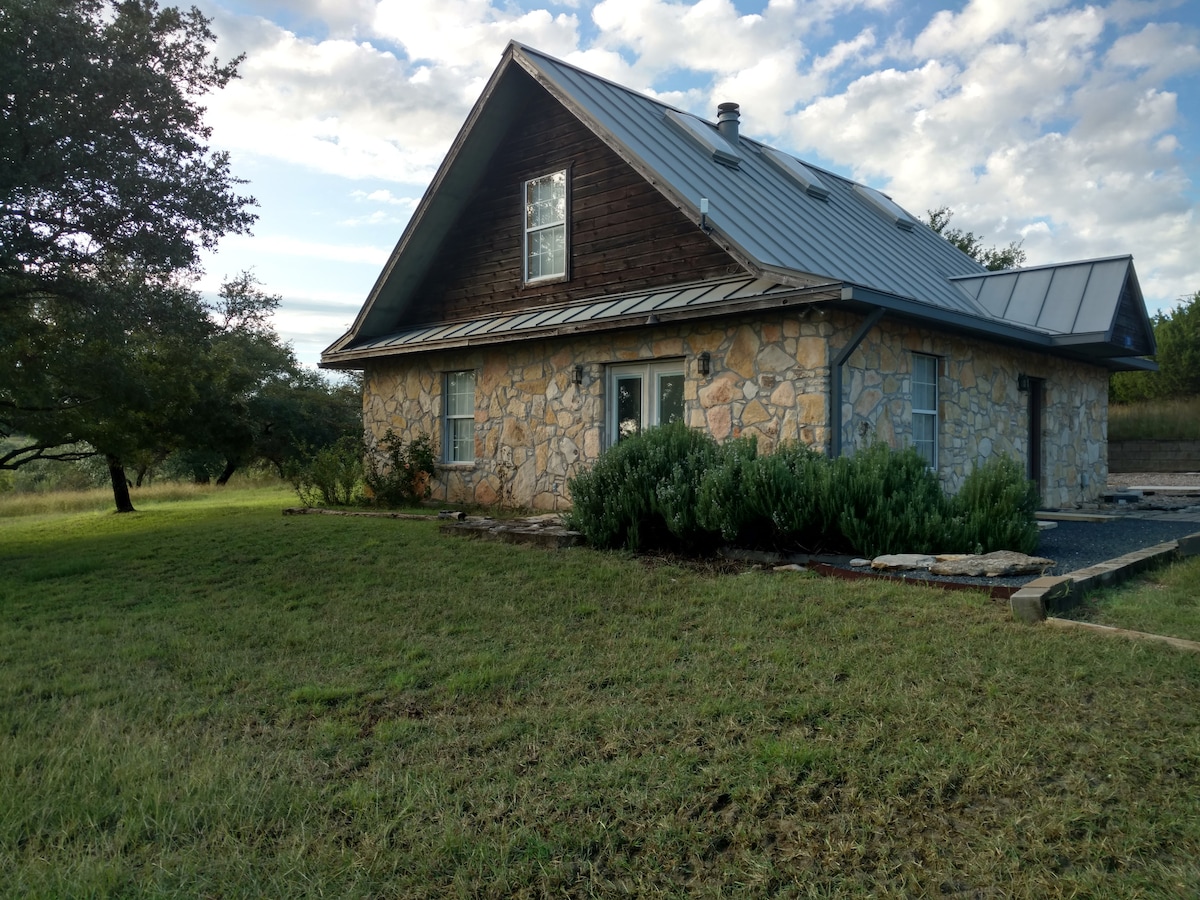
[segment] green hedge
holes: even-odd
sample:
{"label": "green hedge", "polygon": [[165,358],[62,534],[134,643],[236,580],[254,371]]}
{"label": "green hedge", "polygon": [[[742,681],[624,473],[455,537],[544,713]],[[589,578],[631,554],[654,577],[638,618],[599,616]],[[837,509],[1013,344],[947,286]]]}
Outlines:
{"label": "green hedge", "polygon": [[1037,545],[1037,491],[1016,462],[1003,458],[988,461],[969,476],[957,496],[947,497],[919,454],[911,448],[897,452],[880,443],[853,456],[831,460],[801,445],[785,445],[770,455],[759,455],[754,439],[733,440],[721,445],[705,434],[675,423],[625,440],[604,453],[593,468],[570,482],[574,506],[568,520],[592,545],[637,550],[668,549],[698,552],[724,542],[745,547],[874,555],[903,552],[987,552],[1004,548],[1030,553]]}

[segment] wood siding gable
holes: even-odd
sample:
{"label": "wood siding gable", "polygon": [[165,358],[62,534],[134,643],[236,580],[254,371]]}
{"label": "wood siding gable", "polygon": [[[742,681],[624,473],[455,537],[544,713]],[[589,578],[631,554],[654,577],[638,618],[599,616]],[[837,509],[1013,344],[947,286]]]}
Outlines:
{"label": "wood siding gable", "polygon": [[[397,327],[506,314],[595,297],[736,274],[746,271],[730,256],[714,244],[701,230],[529,76],[514,69],[508,75],[528,80],[529,102],[504,136],[479,184],[440,246],[416,293],[417,299]],[[523,185],[526,180],[565,169],[569,179],[569,279],[533,285],[523,284]]]}

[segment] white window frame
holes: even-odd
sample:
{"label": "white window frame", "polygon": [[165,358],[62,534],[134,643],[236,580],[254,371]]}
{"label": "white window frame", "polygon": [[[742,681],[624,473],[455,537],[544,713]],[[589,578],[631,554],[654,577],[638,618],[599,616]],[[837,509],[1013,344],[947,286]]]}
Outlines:
{"label": "white window frame", "polygon": [[[523,242],[522,247],[524,284],[534,284],[559,280],[564,280],[568,277],[570,250],[568,226],[570,197],[569,184],[569,170],[563,169],[525,181],[522,188]],[[557,231],[561,233],[563,249],[561,266],[554,271],[531,274],[531,242],[537,238]],[[535,204],[530,194],[539,184],[550,183],[559,179],[562,184],[562,216],[543,222],[536,221]]]}
{"label": "white window frame", "polygon": [[685,378],[685,366],[683,358],[659,361],[612,365],[607,369],[606,438],[608,446],[615,445],[621,438],[618,414],[618,381],[634,376],[641,378],[641,429],[650,428],[661,424],[661,382],[663,378],[675,376]]}
{"label": "white window frame", "polygon": [[[443,461],[448,464],[473,464],[475,460],[474,426],[475,422],[475,395],[476,379],[474,370],[446,371],[443,376]],[[468,395],[462,388],[462,381],[469,378],[470,394],[469,408],[464,412],[461,400]]]}
{"label": "white window frame", "polygon": [[[912,363],[911,412],[913,435],[913,445],[925,458],[930,469],[937,471],[939,460],[939,422],[938,407],[940,400],[939,380],[941,364],[941,358],[927,354],[912,353]],[[927,424],[932,435],[932,440],[918,440],[918,421]],[[919,398],[927,400],[930,387],[932,391],[932,407],[918,402]],[[928,381],[929,369],[932,369],[932,381]]]}

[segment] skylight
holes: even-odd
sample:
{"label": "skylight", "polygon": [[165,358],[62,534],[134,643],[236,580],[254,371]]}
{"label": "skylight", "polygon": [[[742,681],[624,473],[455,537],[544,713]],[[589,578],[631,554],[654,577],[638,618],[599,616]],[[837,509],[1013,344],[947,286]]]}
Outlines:
{"label": "skylight", "polygon": [[734,149],[719,133],[716,128],[692,116],[669,109],[666,113],[667,119],[711,156],[714,161],[733,168],[738,168],[741,158]]}
{"label": "skylight", "polygon": [[899,228],[906,231],[912,231],[916,224],[916,220],[914,219],[888,196],[877,190],[861,184],[854,184],[854,190],[865,199],[881,214]]}
{"label": "skylight", "polygon": [[799,185],[808,195],[821,200],[828,200],[830,192],[818,175],[798,160],[772,148],[765,148],[764,155],[773,165]]}

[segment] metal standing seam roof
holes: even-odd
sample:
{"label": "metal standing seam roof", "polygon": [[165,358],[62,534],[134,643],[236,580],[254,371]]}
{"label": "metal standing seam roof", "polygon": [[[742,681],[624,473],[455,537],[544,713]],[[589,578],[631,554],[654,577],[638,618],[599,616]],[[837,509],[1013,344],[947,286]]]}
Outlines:
{"label": "metal standing seam roof", "polygon": [[[918,221],[884,195],[827,170],[798,161],[800,178],[778,157],[792,158],[744,136],[735,141],[736,162],[710,148],[732,147],[711,123],[514,42],[509,48],[414,215],[351,330],[324,352],[332,360],[403,347],[443,345],[489,336],[496,339],[585,322],[614,321],[678,302],[679,291],[670,289],[595,299],[562,307],[444,325],[414,327],[382,335],[402,322],[407,292],[434,258],[441,229],[455,217],[496,140],[501,139],[515,105],[511,68],[516,65],[535,80],[680,209],[699,223],[700,199],[707,199],[712,237],[763,279],[743,279],[741,290],[781,290],[781,284],[844,283],[843,298],[855,292],[898,298],[919,316],[939,323],[939,316],[977,323],[978,331],[1020,340],[1023,333],[1044,348],[1046,335],[1110,334],[1125,272],[1135,279],[1129,257],[992,273]],[[719,291],[700,304],[707,309],[736,298]],[[683,290],[711,291],[713,287],[691,285]]]}
{"label": "metal standing seam roof", "polygon": [[356,354],[372,355],[418,345],[427,348],[470,345],[473,338],[533,337],[595,328],[631,319],[646,319],[653,315],[676,316],[713,309],[742,301],[802,299],[824,290],[827,295],[838,290],[835,284],[800,289],[751,276],[714,280],[670,288],[608,296],[524,313],[485,317],[446,325],[412,328],[356,343],[348,350]]}
{"label": "metal standing seam roof", "polygon": [[978,302],[994,317],[1056,335],[1108,333],[1113,327],[1115,305],[1132,273],[1132,259],[1128,256],[1114,257],[953,278],[953,282]]}

